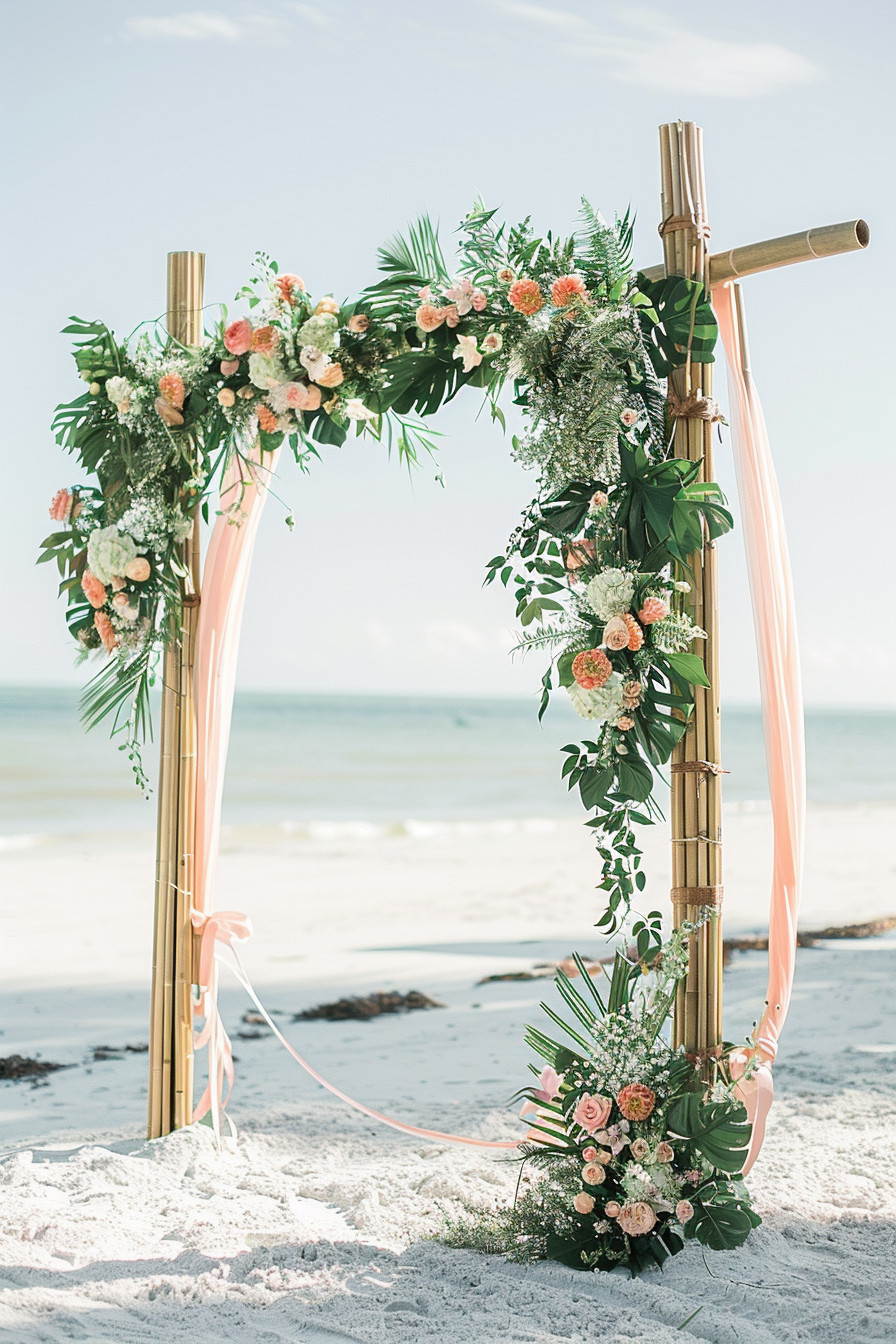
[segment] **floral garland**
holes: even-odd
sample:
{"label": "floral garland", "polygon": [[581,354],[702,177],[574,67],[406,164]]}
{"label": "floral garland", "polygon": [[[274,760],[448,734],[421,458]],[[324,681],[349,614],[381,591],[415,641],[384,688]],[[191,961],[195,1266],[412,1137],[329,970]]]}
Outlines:
{"label": "floral garland", "polygon": [[[256,441],[267,455],[287,439],[302,468],[351,431],[396,445],[409,464],[435,447],[422,422],[468,385],[482,389],[495,420],[505,424],[498,398],[509,383],[528,427],[523,438],[512,437],[515,457],[538,472],[539,492],[504,551],[488,565],[487,578],[513,587],[523,631],[519,648],[549,651],[541,714],[554,688],[565,688],[577,713],[594,725],[594,738],[565,748],[564,776],[594,816],[587,824],[598,829],[607,907],[599,926],[614,932],[645,882],[632,824],[656,820],[654,777],[685,730],[695,685],[707,685],[703,662],[690,646],[704,636],[688,614],[688,556],[732,525],[718,486],[698,481],[699,464],[675,459],[663,380],[677,364],[711,360],[716,328],[703,286],[677,277],[651,283],[631,271],[632,226],[628,216],[609,225],[583,201],[582,229],[569,239],[535,238],[528,221],[509,229],[478,204],[460,226],[459,265],[452,275],[428,218],[379,250],[382,278],[351,301],[311,298],[300,278],[258,253],[257,276],[239,292],[250,312],[229,322],[227,311],[201,347],[188,350],[156,329],[120,344],[103,324],[72,319],[76,365],[89,390],[56,412],[57,439],[99,483],[59,491],[50,513],[64,527],[45,540],[41,560],[56,560],[68,600],[68,624],[84,655],[97,648],[113,655],[85,690],[84,715],[89,726],[110,715],[145,787],[139,747],[149,725],[149,693],[159,652],[180,626],[185,537],[227,463]],[[228,517],[240,524],[239,500]]]}
{"label": "floral garland", "polygon": [[[562,970],[555,983],[577,1020],[573,1029],[544,1004],[543,1008],[576,1044],[573,1050],[530,1027],[527,1042],[548,1064],[537,1074],[538,1086],[526,1088],[523,1112],[536,1115],[523,1155],[516,1199],[512,1206],[446,1222],[443,1238],[451,1245],[469,1247],[523,1261],[551,1258],[578,1269],[605,1270],[626,1266],[632,1275],[662,1264],[691,1238],[718,1250],[737,1248],[760,1222],[740,1175],[752,1133],[744,1107],[733,1094],[737,1081],[721,1062],[711,1087],[704,1084],[695,1065],[680,1051],[673,1051],[662,1036],[679,981],[687,974],[687,940],[700,926],[685,922],[658,951],[654,944],[656,926],[642,928],[642,956],[631,961],[617,952],[605,1002],[580,959],[574,959],[585,990],[581,993]],[[534,1179],[524,1173],[527,1162],[537,1171]]]}

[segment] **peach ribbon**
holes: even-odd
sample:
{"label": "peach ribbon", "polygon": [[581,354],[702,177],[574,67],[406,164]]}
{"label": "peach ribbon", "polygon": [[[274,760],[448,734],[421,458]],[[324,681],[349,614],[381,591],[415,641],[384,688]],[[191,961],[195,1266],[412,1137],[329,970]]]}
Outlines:
{"label": "peach ribbon", "polygon": [[766,755],[774,830],[772,883],[769,918],[769,975],[766,1005],[755,1034],[755,1050],[733,1052],[731,1063],[736,1076],[751,1061],[754,1069],[738,1090],[754,1128],[744,1173],[750,1169],[761,1148],[774,1093],[772,1069],[791,996],[796,962],[796,935],[801,891],[806,798],[804,725],[800,665],[791,570],[782,507],[761,404],[750,370],[741,286],[727,283],[713,290],[713,304],[726,354],[733,447],[756,634]]}
{"label": "peach ribbon", "polygon": [[[200,932],[200,950],[198,976],[200,999],[197,1011],[205,1018],[203,1029],[195,1035],[194,1049],[208,1048],[209,1082],[193,1114],[194,1123],[211,1110],[215,1136],[220,1140],[221,1119],[225,1112],[234,1081],[232,1046],[218,1009],[217,994],[218,989],[216,951],[217,941],[233,948],[235,943],[247,941],[253,931],[250,920],[240,912],[226,911],[205,915],[195,909],[191,917],[194,929]],[[224,1096],[224,1080],[226,1076],[228,1092]]]}

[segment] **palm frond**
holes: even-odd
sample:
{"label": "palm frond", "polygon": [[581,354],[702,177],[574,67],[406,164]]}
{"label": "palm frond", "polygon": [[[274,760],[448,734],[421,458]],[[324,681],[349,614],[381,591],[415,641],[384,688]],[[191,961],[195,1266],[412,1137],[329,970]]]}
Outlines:
{"label": "palm frond", "polygon": [[434,225],[427,214],[408,226],[406,237],[398,233],[378,249],[379,269],[390,277],[390,281],[381,283],[403,284],[417,282],[421,285],[436,282],[446,284],[450,278],[438,235],[438,226]]}

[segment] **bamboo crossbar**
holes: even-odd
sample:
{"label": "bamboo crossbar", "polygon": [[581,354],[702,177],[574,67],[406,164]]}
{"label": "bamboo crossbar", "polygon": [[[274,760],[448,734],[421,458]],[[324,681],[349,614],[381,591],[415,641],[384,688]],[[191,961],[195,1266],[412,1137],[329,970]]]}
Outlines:
{"label": "bamboo crossbar", "polygon": [[[148,1133],[151,1139],[191,1123],[193,1106],[193,933],[194,857],[196,802],[196,719],[193,672],[199,612],[200,578],[200,541],[198,512],[180,557],[189,576],[181,582],[182,616],[179,623],[172,614],[164,660],[158,804],[156,880],[150,1031],[150,1063]],[[198,346],[202,340],[202,302],[205,255],[193,251],[168,254],[168,334],[185,346]]]}
{"label": "bamboo crossbar", "polygon": [[[864,249],[870,241],[870,228],[864,220],[857,219],[837,224],[824,226],[747,245],[711,255],[708,260],[709,285],[713,287],[731,280],[794,264]],[[642,273],[650,280],[661,280],[667,272],[664,264],[643,269]]]}
{"label": "bamboo crossbar", "polygon": [[[714,544],[707,540],[701,552],[689,557],[690,615],[708,636],[700,645],[710,685],[708,689],[695,688],[695,705],[685,733],[674,753],[671,780],[673,921],[677,928],[684,920],[696,921],[705,905],[713,909],[708,921],[691,940],[689,970],[677,993],[672,1042],[704,1062],[715,1055],[721,1042],[721,796],[717,558]],[[676,227],[663,229],[665,265],[661,273],[681,275],[706,284],[711,260],[706,249],[709,236],[701,129],[693,123],[673,123],[660,127],[662,221],[673,221]],[[700,480],[713,480],[712,422],[691,416],[675,421],[674,455],[700,463]],[[712,365],[688,362],[670,374],[670,399],[712,397]]]}

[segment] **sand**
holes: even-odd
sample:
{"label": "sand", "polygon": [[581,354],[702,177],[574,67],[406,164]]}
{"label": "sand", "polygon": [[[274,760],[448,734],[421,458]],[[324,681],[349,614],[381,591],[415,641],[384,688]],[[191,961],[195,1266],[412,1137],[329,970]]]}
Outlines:
{"label": "sand", "polygon": [[[413,1140],[374,1125],[331,1100],[309,1081],[271,1037],[235,1040],[239,1077],[232,1107],[240,1137],[219,1154],[204,1125],[149,1144],[142,1141],[147,1056],[133,1053],[97,1063],[92,1049],[145,1041],[150,843],[124,836],[113,847],[88,840],[33,844],[2,856],[6,890],[23,892],[5,930],[3,1054],[37,1052],[71,1066],[40,1084],[0,1084],[0,1341],[190,1341],[434,1341],[456,1344],[525,1341],[843,1341],[891,1339],[896,1311],[896,1021],[889,989],[896,975],[896,936],[800,951],[796,990],[776,1072],[777,1098],[765,1147],[750,1182],[763,1224],[739,1253],[714,1254],[691,1245],[664,1270],[638,1279],[577,1273],[556,1265],[515,1266],[433,1242],[444,1212],[490,1204],[510,1192],[516,1170],[485,1152]],[[508,1095],[521,1084],[526,1057],[520,1035],[551,988],[543,982],[476,985],[481,976],[596,944],[591,927],[594,871],[586,833],[564,822],[229,836],[222,859],[220,904],[249,910],[258,928],[245,960],[295,1045],[347,1091],[416,1123],[495,1138],[519,1133]],[[893,913],[892,808],[812,810],[805,927]],[[762,928],[769,857],[767,811],[741,804],[726,816],[728,928]],[[393,987],[422,989],[446,1008],[365,1023],[291,1023],[291,1013],[338,993]],[[762,1008],[764,957],[738,954],[726,976],[726,1034],[739,1040]],[[228,986],[221,1002],[231,1032],[242,1030],[243,995]],[[663,847],[658,835],[651,871],[661,891]]]}

